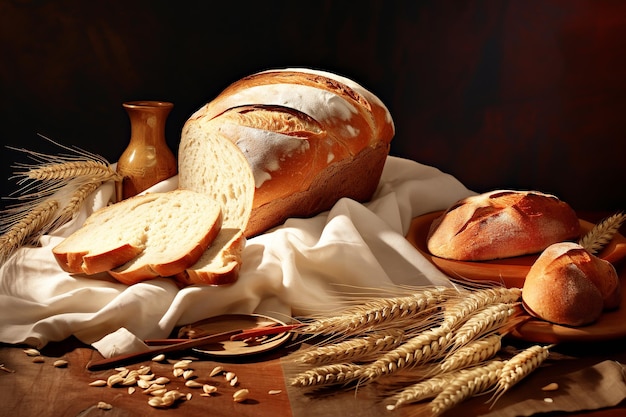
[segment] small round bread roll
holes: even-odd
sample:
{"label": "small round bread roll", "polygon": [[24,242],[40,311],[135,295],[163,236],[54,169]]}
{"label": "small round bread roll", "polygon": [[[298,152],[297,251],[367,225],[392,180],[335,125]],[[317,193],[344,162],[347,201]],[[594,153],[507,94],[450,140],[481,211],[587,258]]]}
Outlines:
{"label": "small round bread roll", "polygon": [[525,309],[533,316],[561,325],[574,326],[588,325],[596,321],[604,310],[616,308],[620,304],[621,294],[619,279],[616,271],[612,264],[593,255],[581,246],[572,242],[562,242],[551,245],[543,252],[532,266],[525,280],[522,292],[522,298]]}

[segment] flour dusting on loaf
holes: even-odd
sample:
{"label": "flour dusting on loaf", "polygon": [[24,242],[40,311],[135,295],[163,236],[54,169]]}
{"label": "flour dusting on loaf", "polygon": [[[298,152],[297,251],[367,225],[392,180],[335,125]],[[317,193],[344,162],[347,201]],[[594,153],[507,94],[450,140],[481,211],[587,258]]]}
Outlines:
{"label": "flour dusting on loaf", "polygon": [[[211,137],[229,141],[235,144],[247,161],[247,169],[254,180],[254,194],[252,208],[244,233],[248,237],[262,233],[292,217],[308,217],[329,209],[343,196],[363,202],[369,200],[377,187],[395,130],[390,113],[378,97],[352,80],[331,73],[306,69],[282,69],[261,72],[242,79],[228,86],[223,92],[192,115],[183,128],[179,150],[179,187],[204,192],[213,175],[198,167],[203,164],[202,157],[189,155],[210,155],[204,148],[213,145],[202,138]],[[232,172],[224,175],[240,175]]]}

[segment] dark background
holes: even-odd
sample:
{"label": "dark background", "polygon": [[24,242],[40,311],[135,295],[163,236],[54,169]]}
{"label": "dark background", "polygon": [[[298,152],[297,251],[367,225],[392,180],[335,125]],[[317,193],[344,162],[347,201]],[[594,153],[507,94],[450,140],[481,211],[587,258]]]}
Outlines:
{"label": "dark background", "polygon": [[9,165],[24,158],[22,154],[6,149],[6,145],[53,153],[60,151],[39,138],[38,133],[69,146],[77,146],[115,161],[129,142],[129,121],[120,103],[129,100],[167,100],[175,104],[167,125],[168,144],[176,151],[182,124],[191,114],[236,79],[264,69],[302,65],[336,72],[354,79],[379,96],[390,109],[398,129],[390,153],[440,168],[480,193],[495,188],[525,188],[554,193],[579,210],[626,210],[625,171],[626,140],[626,2],[601,0],[489,1],[253,1],[167,1],[0,0],[0,133],[3,197],[16,188]]}

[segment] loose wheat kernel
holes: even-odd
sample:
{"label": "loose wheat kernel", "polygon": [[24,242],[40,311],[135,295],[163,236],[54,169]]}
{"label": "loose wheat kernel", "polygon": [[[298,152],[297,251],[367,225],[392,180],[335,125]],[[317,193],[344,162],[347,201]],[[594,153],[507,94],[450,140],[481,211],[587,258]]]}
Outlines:
{"label": "loose wheat kernel", "polygon": [[203,384],[198,382],[194,380],[188,380],[185,382],[185,386],[189,388],[198,388],[203,387]]}
{"label": "loose wheat kernel", "polygon": [[544,391],[554,391],[558,389],[559,387],[557,383],[551,383],[541,388]]}
{"label": "loose wheat kernel", "polygon": [[99,379],[101,380],[96,380],[90,383],[89,382],[89,386],[98,387],[102,387],[107,385],[107,381],[103,380]]}
{"label": "loose wheat kernel", "polygon": [[41,354],[37,349],[31,348],[29,348],[24,350],[24,353],[29,356],[40,356]]}
{"label": "loose wheat kernel", "polygon": [[212,377],[217,375],[223,372],[224,370],[225,369],[221,366],[217,366],[211,371],[210,376]]}
{"label": "loose wheat kernel", "polygon": [[165,360],[165,355],[163,354],[159,354],[152,358],[152,361],[157,362],[161,362]]}
{"label": "loose wheat kernel", "polygon": [[233,400],[236,402],[243,402],[247,400],[249,394],[249,390],[247,389],[240,389],[233,394]]}
{"label": "loose wheat kernel", "polygon": [[204,393],[208,394],[212,394],[216,392],[217,392],[218,388],[215,386],[207,384],[204,384],[202,387]]}

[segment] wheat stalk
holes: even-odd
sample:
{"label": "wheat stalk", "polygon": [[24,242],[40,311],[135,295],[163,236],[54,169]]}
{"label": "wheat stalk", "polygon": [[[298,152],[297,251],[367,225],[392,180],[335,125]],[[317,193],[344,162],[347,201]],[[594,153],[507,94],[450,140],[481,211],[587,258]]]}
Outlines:
{"label": "wheat stalk", "polygon": [[83,161],[73,161],[47,164],[43,166],[31,168],[21,174],[26,178],[34,180],[43,181],[71,179],[78,177],[89,177],[96,181],[118,180],[122,179],[117,172],[108,163],[98,160],[87,160]]}
{"label": "wheat stalk", "polygon": [[406,387],[405,387],[395,394],[389,397],[389,401],[393,403],[385,407],[390,411],[405,405],[433,398],[443,391],[446,386],[459,375],[454,372],[437,375]]}
{"label": "wheat stalk", "polygon": [[613,238],[626,219],[626,213],[622,212],[621,213],[617,213],[607,218],[595,225],[588,233],[581,237],[578,243],[592,254],[596,254],[602,250]]}
{"label": "wheat stalk", "polygon": [[534,345],[525,349],[505,362],[497,382],[496,391],[492,399],[493,404],[507,391],[513,386],[523,379],[540,366],[548,357],[550,353],[549,349],[554,345],[544,346]]}
{"label": "wheat stalk", "polygon": [[79,211],[85,198],[106,181],[117,181],[121,179],[112,166],[102,157],[77,148],[70,148],[45,138],[65,150],[71,151],[72,154],[49,155],[24,149],[10,148],[14,150],[25,152],[29,158],[36,162],[31,164],[22,163],[12,166],[18,170],[14,175],[20,188],[16,193],[21,194],[13,198],[19,202],[0,213],[0,231],[4,233],[0,238],[2,245],[0,252],[0,262],[4,263],[15,250],[27,243],[35,243],[40,236],[55,230],[68,221]]}
{"label": "wheat stalk", "polygon": [[480,339],[474,340],[456,350],[442,361],[438,367],[443,372],[449,372],[478,364],[496,355],[501,348],[502,335],[495,333]]}
{"label": "wheat stalk", "polygon": [[489,305],[499,303],[513,303],[518,301],[521,295],[521,289],[515,288],[496,287],[494,288],[485,288],[473,291],[469,291],[467,295],[455,303],[446,307],[444,314],[444,323],[451,328],[455,328],[470,317],[475,312]]}
{"label": "wheat stalk", "polygon": [[464,345],[486,333],[496,331],[506,324],[509,318],[515,315],[517,311],[514,304],[504,303],[495,303],[497,304],[488,305],[477,311],[472,315],[456,330],[452,341],[452,345],[458,347]]}
{"label": "wheat stalk", "polygon": [[474,395],[485,392],[496,384],[505,362],[494,360],[483,366],[478,366],[458,373],[456,378],[452,379],[440,393],[430,402],[430,407],[434,415],[437,416],[447,411]]}
{"label": "wheat stalk", "polygon": [[59,207],[59,203],[55,200],[46,200],[35,207],[24,216],[13,224],[0,238],[0,260],[3,264],[13,252],[26,243],[34,243],[39,236],[44,233],[55,218],[55,215]]}
{"label": "wheat stalk", "polygon": [[347,383],[356,380],[360,378],[362,369],[360,365],[349,363],[343,364],[334,364],[317,367],[306,371],[295,376],[290,382],[292,386],[303,387],[308,387],[335,384]]}
{"label": "wheat stalk", "polygon": [[398,320],[412,318],[434,308],[445,299],[452,290],[446,287],[437,287],[416,291],[412,294],[405,296],[382,298],[366,301],[361,304],[346,310],[339,315],[319,318],[296,330],[304,334],[327,335],[339,334],[344,335],[353,335],[365,332],[384,325],[398,326]]}
{"label": "wheat stalk", "polygon": [[361,337],[356,337],[337,343],[324,346],[319,346],[305,351],[299,356],[295,360],[302,363],[319,365],[322,364],[344,362],[368,361],[374,354],[390,350],[402,343],[404,332],[400,329],[381,330],[381,331]]}
{"label": "wheat stalk", "polygon": [[85,199],[102,185],[103,181],[97,181],[95,182],[88,182],[78,186],[73,191],[69,201],[64,205],[57,218],[54,227],[59,227],[72,219],[75,214],[79,212]]}
{"label": "wheat stalk", "polygon": [[378,359],[367,366],[363,372],[363,382],[370,382],[384,375],[390,375],[402,369],[419,365],[424,363],[434,358],[442,356],[444,351],[450,340],[452,335],[449,328],[445,326],[439,326],[425,331],[415,336],[396,348],[384,354]]}

